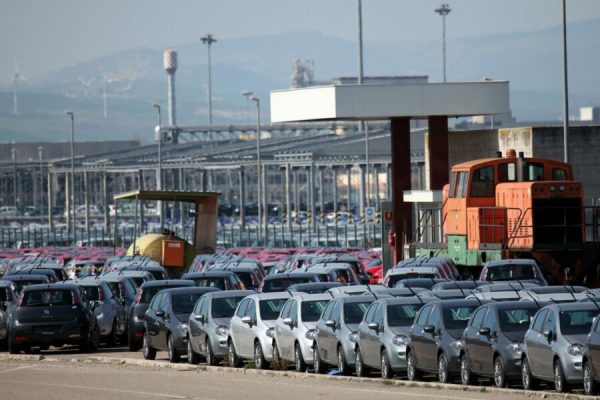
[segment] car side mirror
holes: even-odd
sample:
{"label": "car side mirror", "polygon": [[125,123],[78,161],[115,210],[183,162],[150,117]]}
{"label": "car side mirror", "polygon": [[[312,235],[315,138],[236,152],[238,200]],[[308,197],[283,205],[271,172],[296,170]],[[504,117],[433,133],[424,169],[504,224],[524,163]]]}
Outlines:
{"label": "car side mirror", "polygon": [[375,322],[373,322],[368,324],[368,328],[372,330],[378,331],[380,326],[379,327],[379,323]]}
{"label": "car side mirror", "polygon": [[160,310],[158,311],[156,311],[156,316],[159,317],[163,317],[165,316],[165,312]]}
{"label": "car side mirror", "polygon": [[204,323],[206,319],[204,315],[202,314],[197,314],[196,316],[195,314],[195,319],[200,322],[203,323]]}
{"label": "car side mirror", "polygon": [[489,336],[491,332],[489,327],[484,327],[480,329],[479,330],[479,334],[485,336]]}
{"label": "car side mirror", "polygon": [[246,324],[251,325],[252,325],[252,318],[249,316],[246,316],[242,317],[241,321]]}
{"label": "car side mirror", "polygon": [[548,331],[544,331],[543,334],[547,339],[549,341],[551,341],[553,339],[553,335],[554,336],[552,331],[550,330],[546,330]]}
{"label": "car side mirror", "polygon": [[432,334],[435,332],[435,327],[432,325],[426,325],[424,328],[424,332]]}
{"label": "car side mirror", "polygon": [[283,324],[287,325],[291,327],[293,326],[293,321],[292,319],[288,317],[289,318],[285,318],[282,320]]}
{"label": "car side mirror", "polygon": [[326,326],[331,328],[335,328],[336,326],[336,324],[334,320],[326,320],[325,323]]}

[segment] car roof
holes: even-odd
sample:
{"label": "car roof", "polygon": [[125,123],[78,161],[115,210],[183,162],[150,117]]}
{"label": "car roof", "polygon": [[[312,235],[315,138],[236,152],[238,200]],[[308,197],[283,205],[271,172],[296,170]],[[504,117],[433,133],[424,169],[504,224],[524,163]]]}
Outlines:
{"label": "car roof", "polygon": [[0,287],[11,287],[14,282],[7,280],[0,279]]}
{"label": "car roof", "polygon": [[587,310],[585,311],[592,310],[597,310],[600,314],[600,305],[596,304],[593,302],[583,301],[578,302],[558,303],[548,305],[546,307],[555,309],[559,311],[568,311]]}
{"label": "car roof", "polygon": [[10,281],[32,280],[44,281],[48,280],[48,276],[46,275],[40,274],[38,275],[34,274],[30,274],[24,275],[17,274],[13,275],[5,275],[0,279]]}
{"label": "car roof", "polygon": [[188,279],[196,278],[211,277],[228,277],[236,274],[232,271],[228,270],[220,270],[216,269],[218,270],[214,270],[202,272],[189,272],[184,274],[183,276],[185,276],[187,280]]}
{"label": "car roof", "polygon": [[443,308],[449,307],[468,306],[479,306],[484,303],[476,299],[472,298],[470,299],[457,299],[437,300],[433,301],[429,304],[439,305]]}
{"label": "car roof", "polygon": [[380,298],[376,301],[380,303],[385,305],[404,304],[426,304],[432,300],[425,298],[420,298],[416,296],[407,296],[405,297],[388,297]]}
{"label": "car roof", "polygon": [[569,293],[580,293],[590,289],[586,287],[582,286],[541,286],[537,287],[533,287],[524,289],[523,290],[527,292],[532,292],[538,294],[546,294]]}
{"label": "car roof", "polygon": [[291,294],[287,292],[269,292],[267,293],[260,293],[254,294],[247,296],[250,298],[261,300],[279,299],[284,298],[290,298]]}
{"label": "car roof", "polygon": [[246,297],[250,295],[257,294],[257,292],[253,290],[227,290],[225,291],[221,290],[219,291],[214,291],[206,293],[205,296],[215,298],[227,298],[238,297],[242,296]]}
{"label": "car roof", "polygon": [[358,303],[362,302],[371,301],[371,302],[376,300],[374,296],[370,295],[366,295],[362,294],[364,295],[360,295],[341,297],[337,297],[331,300],[333,301],[337,301],[341,303]]}
{"label": "car roof", "polygon": [[294,289],[300,291],[302,290],[300,289],[322,288],[335,288],[340,286],[344,286],[341,283],[337,282],[308,282],[306,283],[302,283],[294,284],[289,286],[288,289]]}
{"label": "car roof", "polygon": [[220,290],[215,288],[209,287],[198,287],[194,286],[193,287],[189,287],[167,288],[160,291],[171,295],[182,294],[192,294],[199,293],[203,294],[209,292],[216,291]]}
{"label": "car roof", "polygon": [[323,294],[307,294],[299,292],[295,292],[291,297],[292,298],[297,299],[303,302],[306,301],[319,301],[323,300],[323,301],[327,300],[328,301],[332,299],[330,295],[322,293]]}
{"label": "car roof", "polygon": [[43,284],[28,285],[22,290],[27,291],[37,290],[50,289],[65,289],[65,288],[74,290],[78,288],[79,287],[75,284],[71,284],[51,283],[45,283]]}
{"label": "car roof", "polygon": [[299,270],[296,270],[292,272],[281,273],[272,275],[268,275],[268,276],[264,278],[264,281],[279,280],[299,278],[312,278],[317,277],[317,274],[313,272],[305,272],[301,271],[297,272],[295,272]]}
{"label": "car roof", "polygon": [[500,310],[501,309],[528,308],[532,308],[537,309],[549,304],[546,302],[536,302],[529,300],[519,300],[515,301],[509,300],[511,301],[490,302],[485,304],[489,304],[490,306]]}
{"label": "car roof", "polygon": [[390,269],[388,272],[389,275],[403,275],[413,273],[433,273],[431,274],[439,273],[439,269],[436,267],[395,267],[397,268]]}
{"label": "car roof", "polygon": [[486,267],[490,267],[506,265],[533,265],[537,266],[537,264],[535,260],[527,259],[505,259],[501,260],[495,260],[487,262],[483,265]]}
{"label": "car roof", "polygon": [[191,280],[181,279],[173,279],[169,280],[154,280],[143,282],[140,286],[140,288],[143,288],[159,286],[180,285],[195,286],[195,282]]}

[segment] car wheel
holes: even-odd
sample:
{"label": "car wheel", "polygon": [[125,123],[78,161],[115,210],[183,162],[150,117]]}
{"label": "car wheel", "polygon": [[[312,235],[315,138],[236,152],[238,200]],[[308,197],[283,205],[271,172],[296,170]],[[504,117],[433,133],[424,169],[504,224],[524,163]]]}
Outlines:
{"label": "car wheel", "polygon": [[194,365],[198,364],[200,360],[199,359],[198,355],[194,350],[192,346],[191,339],[188,338],[187,347],[187,360],[189,364],[194,364]]}
{"label": "car wheel", "polygon": [[274,340],[272,346],[272,353],[273,357],[272,364],[272,368],[275,369],[284,370],[283,365],[283,361],[281,357],[278,349],[277,344]]}
{"label": "car wheel", "polygon": [[495,385],[499,388],[503,388],[507,385],[506,381],[506,377],[502,360],[498,355],[494,361],[494,366],[493,364],[494,372],[494,381]]}
{"label": "car wheel", "polygon": [[264,357],[261,344],[258,340],[255,341],[254,350],[254,362],[257,369],[267,369],[268,367],[267,363]]}
{"label": "car wheel", "polygon": [[438,378],[441,383],[448,383],[450,379],[447,360],[444,354],[443,353],[439,355],[438,360]]}
{"label": "car wheel", "polygon": [[368,373],[367,368],[364,363],[364,361],[360,347],[357,347],[355,351],[355,359],[356,357],[355,365],[355,369],[357,377],[363,377],[367,375]]}
{"label": "car wheel", "polygon": [[554,363],[554,384],[556,392],[566,392],[570,391],[570,386],[566,380],[563,371],[562,366],[560,360],[557,359]]}
{"label": "car wheel", "polygon": [[80,341],[79,348],[79,352],[84,353],[88,353],[90,350],[91,338],[91,334],[89,330],[86,333],[81,336]]}
{"label": "car wheel", "polygon": [[154,360],[156,357],[156,349],[155,349],[150,345],[149,341],[148,332],[145,332],[144,334],[142,347],[143,349],[143,355],[144,359],[149,360]]}
{"label": "car wheel", "polygon": [[381,377],[384,379],[390,379],[392,376],[392,371],[391,367],[387,353],[385,349],[382,349],[381,354]]}
{"label": "car wheel", "polygon": [[313,355],[314,369],[315,373],[320,374],[326,373],[325,372],[325,366],[320,357],[320,353],[316,342],[313,346]]}
{"label": "car wheel", "polygon": [[174,340],[172,335],[169,335],[167,339],[167,348],[168,358],[171,363],[178,363],[180,360],[180,355],[175,347]]}
{"label": "car wheel", "polygon": [[306,370],[306,364],[303,358],[300,346],[299,344],[296,344],[294,353],[295,359],[295,368],[297,372],[305,372]]}
{"label": "car wheel", "polygon": [[236,368],[240,368],[242,363],[241,364],[241,360],[238,357],[232,340],[230,340],[228,346],[228,362],[230,367]]}
{"label": "car wheel", "polygon": [[211,366],[215,366],[217,363],[211,344],[209,339],[207,339],[205,344],[206,350],[206,360],[207,364]]}
{"label": "car wheel", "polygon": [[138,340],[135,339],[133,335],[135,333],[129,330],[128,329],[127,338],[128,350],[134,352],[139,351],[142,346],[141,345]]}
{"label": "car wheel", "polygon": [[348,364],[347,364],[344,353],[343,347],[340,345],[338,345],[337,352],[337,358],[338,370],[341,376],[342,375],[347,375],[350,373]]}
{"label": "car wheel", "polygon": [[473,375],[470,369],[470,366],[468,360],[467,354],[463,354],[460,360],[460,371],[461,383],[464,385],[468,385],[466,386],[473,384]]}
{"label": "car wheel", "polygon": [[598,392],[597,388],[597,384],[595,380],[591,361],[587,360],[584,365],[583,372],[583,384],[584,390],[586,395],[594,395]]}
{"label": "car wheel", "polygon": [[523,358],[522,363],[521,371],[522,383],[524,390],[536,390],[538,387],[538,382],[536,378],[532,374],[527,358]]}
{"label": "car wheel", "polygon": [[407,356],[407,379],[410,381],[415,381],[420,379],[421,375],[421,374],[416,365],[416,361],[415,359],[414,352],[410,351]]}

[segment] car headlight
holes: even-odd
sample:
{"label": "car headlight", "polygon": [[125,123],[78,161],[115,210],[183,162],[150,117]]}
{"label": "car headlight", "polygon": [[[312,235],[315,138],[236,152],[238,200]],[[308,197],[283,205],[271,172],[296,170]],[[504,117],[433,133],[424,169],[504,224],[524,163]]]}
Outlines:
{"label": "car headlight", "polygon": [[184,334],[187,333],[187,328],[188,328],[187,324],[181,324],[179,327],[179,328]]}
{"label": "car headlight", "polygon": [[310,329],[305,333],[305,337],[310,340],[314,340],[316,336],[316,330],[314,329]]}
{"label": "car headlight", "polygon": [[228,327],[223,325],[220,325],[215,328],[215,333],[219,336],[228,336]]}
{"label": "car headlight", "polygon": [[409,343],[410,339],[406,336],[402,335],[398,335],[394,337],[393,340],[394,345],[399,346],[405,346]]}
{"label": "car headlight", "polygon": [[509,351],[510,352],[520,357],[522,353],[523,349],[523,347],[522,343],[511,343],[513,344],[509,344],[507,347]]}
{"label": "car headlight", "polygon": [[274,337],[274,329],[271,327],[266,330],[266,333],[267,337],[272,338]]}
{"label": "car headlight", "polygon": [[568,354],[578,357],[582,356],[583,354],[584,347],[582,345],[578,344],[574,344],[568,348]]}
{"label": "car headlight", "polygon": [[356,343],[358,340],[358,334],[357,332],[354,332],[350,333],[348,338],[351,342]]}
{"label": "car headlight", "polygon": [[453,350],[457,352],[463,347],[462,342],[461,340],[455,340],[451,342],[450,345]]}

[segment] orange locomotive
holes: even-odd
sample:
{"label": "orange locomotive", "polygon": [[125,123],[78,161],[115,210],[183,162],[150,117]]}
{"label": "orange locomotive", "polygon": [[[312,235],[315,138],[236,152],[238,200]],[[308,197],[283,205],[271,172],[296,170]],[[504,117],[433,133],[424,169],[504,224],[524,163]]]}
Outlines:
{"label": "orange locomotive", "polygon": [[[599,285],[597,266],[600,254],[598,242],[586,242],[586,232],[597,240],[599,213],[593,208],[585,208],[583,202],[583,185],[574,179],[570,164],[548,159],[517,157],[515,150],[509,150],[506,157],[477,160],[456,165],[451,170],[450,183],[443,188],[443,233],[447,246],[440,250],[439,245],[430,247],[424,243],[417,245],[416,254],[422,256],[429,256],[446,252],[451,259],[474,277],[482,265],[487,261],[509,258],[534,258],[544,267],[553,280],[560,283]],[[593,220],[586,224],[586,218]]]}

